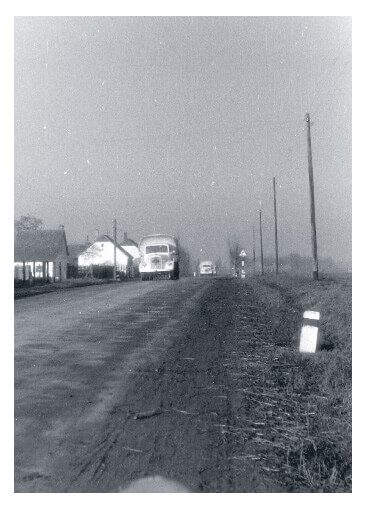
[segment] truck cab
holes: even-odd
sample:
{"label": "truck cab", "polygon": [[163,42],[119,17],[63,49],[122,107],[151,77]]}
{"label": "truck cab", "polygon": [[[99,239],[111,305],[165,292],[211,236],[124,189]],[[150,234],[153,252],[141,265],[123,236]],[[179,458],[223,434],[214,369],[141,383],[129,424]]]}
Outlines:
{"label": "truck cab", "polygon": [[140,258],[139,269],[140,275],[142,280],[148,280],[153,279],[153,277],[165,276],[172,280],[179,279],[179,251],[177,238],[164,234],[147,235],[141,239],[139,245]]}

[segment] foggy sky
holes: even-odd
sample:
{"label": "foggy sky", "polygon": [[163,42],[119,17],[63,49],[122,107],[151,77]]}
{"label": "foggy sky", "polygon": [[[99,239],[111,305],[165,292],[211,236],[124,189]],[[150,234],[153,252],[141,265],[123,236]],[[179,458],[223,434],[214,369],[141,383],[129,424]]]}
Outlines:
{"label": "foggy sky", "polygon": [[259,254],[258,215],[260,200],[262,209],[264,254],[274,255],[273,176],[277,181],[279,256],[294,252],[311,257],[311,244],[307,152],[304,113],[310,112],[315,186],[317,236],[319,255],[351,262],[351,180],[351,19],[343,17],[158,17],[17,17],[15,24],[15,217],[30,214],[42,219],[48,229],[64,224],[68,243],[93,240],[96,231],[112,234],[112,220],[116,217],[119,239],[125,230],[136,242],[144,235],[156,232],[178,235],[194,259],[227,259],[227,240],[237,236],[248,255],[252,254],[252,228],[256,227],[256,249]]}

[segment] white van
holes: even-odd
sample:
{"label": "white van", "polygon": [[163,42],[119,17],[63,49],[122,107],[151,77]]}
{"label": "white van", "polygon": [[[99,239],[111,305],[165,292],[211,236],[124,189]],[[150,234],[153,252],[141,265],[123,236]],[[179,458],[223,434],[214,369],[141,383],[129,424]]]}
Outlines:
{"label": "white van", "polygon": [[142,280],[153,279],[154,276],[166,276],[170,279],[179,279],[179,255],[178,242],[175,237],[163,234],[147,235],[141,239],[139,245],[140,259],[139,270]]}
{"label": "white van", "polygon": [[201,261],[199,267],[199,276],[204,276],[208,275],[213,276],[215,273],[215,267],[213,262],[211,261]]}

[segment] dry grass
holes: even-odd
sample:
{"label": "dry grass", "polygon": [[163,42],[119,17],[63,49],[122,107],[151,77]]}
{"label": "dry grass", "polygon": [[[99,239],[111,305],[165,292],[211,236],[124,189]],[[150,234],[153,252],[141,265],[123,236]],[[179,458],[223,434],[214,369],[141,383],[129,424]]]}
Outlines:
{"label": "dry grass", "polygon": [[[251,358],[251,351],[246,361],[247,368],[251,367],[248,362],[258,363],[258,373],[253,385],[248,388],[248,399],[257,410],[256,421],[261,422],[262,426],[247,423],[247,431],[264,451],[257,454],[265,473],[276,475],[288,491],[335,492],[351,492],[352,416],[352,358],[351,335],[352,326],[351,299],[351,277],[332,277],[316,282],[306,278],[270,275],[263,278],[258,277],[248,281],[260,301],[267,306],[272,319],[268,326],[268,337],[273,338],[271,352],[265,342],[262,351],[264,356],[261,360],[261,348],[257,342],[256,356]],[[298,349],[302,314],[307,308],[321,312],[320,328],[321,338],[319,351],[315,354],[300,354]]]}

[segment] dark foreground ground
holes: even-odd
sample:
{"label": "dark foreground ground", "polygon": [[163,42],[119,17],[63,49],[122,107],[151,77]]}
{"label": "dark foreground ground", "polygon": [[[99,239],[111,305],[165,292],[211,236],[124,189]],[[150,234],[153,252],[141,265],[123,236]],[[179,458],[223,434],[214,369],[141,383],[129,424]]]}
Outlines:
{"label": "dark foreground ground", "polygon": [[[326,335],[325,343],[330,347],[317,353],[319,360],[301,357],[298,348],[302,312],[317,301],[314,288],[308,281],[293,282],[256,278],[245,280],[220,279],[202,280],[191,278],[176,282],[160,281],[70,290],[64,298],[60,294],[20,299],[15,307],[15,492],[117,492],[131,481],[145,476],[158,475],[181,482],[192,492],[274,492],[351,491],[350,430],[344,424],[350,420],[348,402],[339,401],[339,410],[347,412],[337,436],[326,435],[327,405],[335,406],[336,394],[308,383],[306,377],[337,351],[335,336]],[[330,283],[318,283],[320,292],[330,291]],[[346,281],[344,303],[351,283]],[[336,422],[340,414],[331,416]]]}

